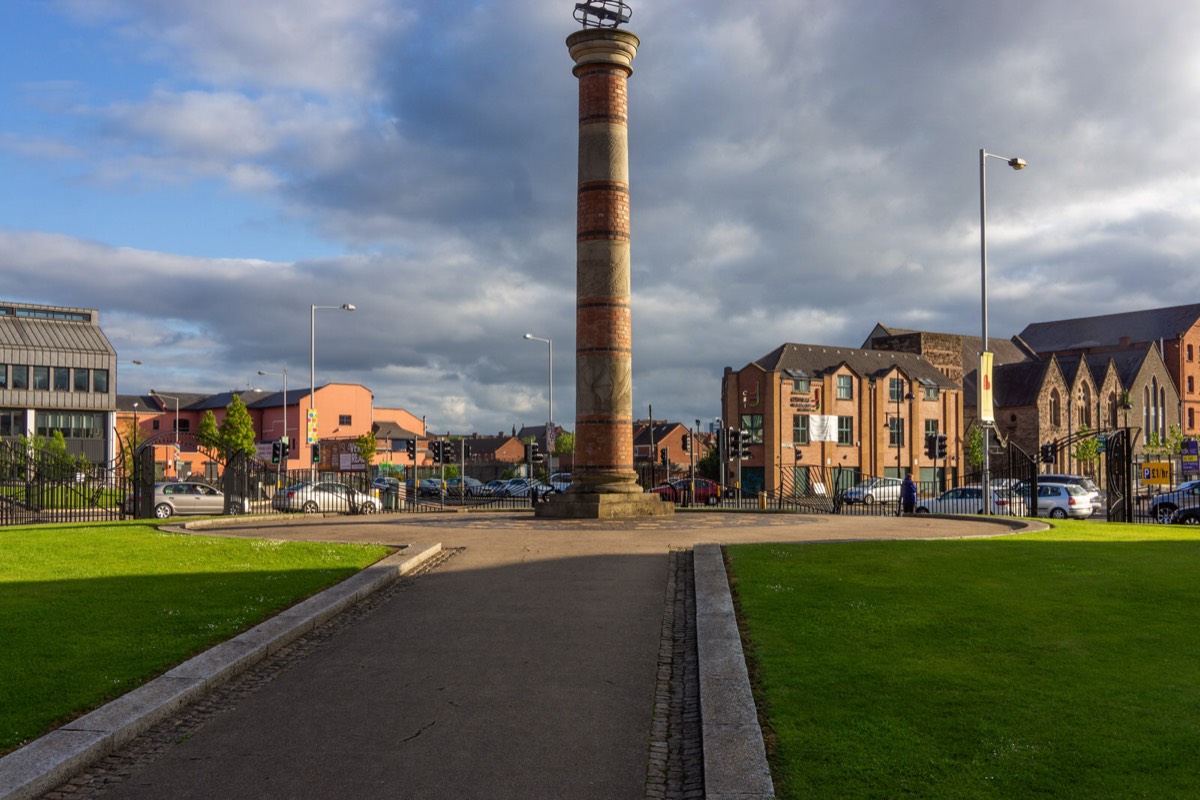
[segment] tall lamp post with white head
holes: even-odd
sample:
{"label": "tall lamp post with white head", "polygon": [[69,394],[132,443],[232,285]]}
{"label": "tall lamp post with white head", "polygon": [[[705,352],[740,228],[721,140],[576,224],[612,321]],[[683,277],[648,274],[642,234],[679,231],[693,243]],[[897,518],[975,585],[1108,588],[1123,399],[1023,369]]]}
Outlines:
{"label": "tall lamp post with white head", "polygon": [[[311,305],[310,310],[310,392],[309,399],[313,420],[310,445],[315,445],[320,440],[317,432],[319,424],[316,411],[315,382],[315,312],[319,309],[338,309],[346,311],[356,311],[356,305],[347,303],[339,306],[331,305]],[[312,459],[311,463],[314,470],[317,465],[316,459]],[[312,448],[310,447],[310,459],[312,455]]]}
{"label": "tall lamp post with white head", "polygon": [[548,347],[548,417],[546,429],[546,456],[549,476],[554,474],[553,458],[552,452],[554,435],[553,430],[553,350],[552,339],[538,337],[530,333],[524,333],[523,339],[546,343]]}
{"label": "tall lamp post with white head", "polygon": [[983,431],[982,492],[983,513],[991,514],[990,470],[989,466],[990,432],[994,419],[991,388],[991,366],[988,349],[987,258],[986,233],[986,159],[993,158],[1005,161],[1013,170],[1023,170],[1028,164],[1021,158],[996,155],[981,149],[979,154],[981,242],[981,282],[982,338],[977,384],[979,389],[978,416]]}

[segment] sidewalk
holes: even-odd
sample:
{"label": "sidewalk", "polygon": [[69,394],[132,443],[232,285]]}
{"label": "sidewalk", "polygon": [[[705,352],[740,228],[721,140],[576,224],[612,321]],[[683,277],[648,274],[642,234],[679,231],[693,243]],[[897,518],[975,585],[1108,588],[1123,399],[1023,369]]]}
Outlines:
{"label": "sidewalk", "polygon": [[[402,585],[373,609],[257,689],[106,791],[109,798],[231,798],[338,797],[639,798],[647,796],[647,764],[671,549],[706,542],[859,540],[869,538],[927,538],[1008,532],[989,523],[916,518],[880,519],[704,514],[681,514],[675,520],[583,523],[536,521],[525,516],[467,517],[460,515],[319,521],[221,531],[235,535],[339,541],[436,542],[456,554],[437,569]],[[696,617],[706,617],[721,597],[701,603],[698,590]],[[725,704],[727,677],[721,673],[717,699],[706,710]],[[705,711],[706,746],[721,733]],[[713,573],[713,548],[695,573]],[[704,676],[704,636],[698,637]],[[728,627],[715,638],[731,638]]]}

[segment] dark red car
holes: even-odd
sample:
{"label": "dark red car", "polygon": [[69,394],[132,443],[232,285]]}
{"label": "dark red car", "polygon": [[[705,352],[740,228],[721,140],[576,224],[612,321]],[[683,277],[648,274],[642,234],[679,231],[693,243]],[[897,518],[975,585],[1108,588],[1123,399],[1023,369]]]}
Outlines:
{"label": "dark red car", "polygon": [[[685,496],[693,482],[686,478],[676,478],[665,482],[647,492],[659,495],[662,500],[675,503],[682,503]],[[716,482],[702,478],[696,478],[694,482],[695,502],[699,504],[714,505],[719,503],[721,495],[721,487]]]}

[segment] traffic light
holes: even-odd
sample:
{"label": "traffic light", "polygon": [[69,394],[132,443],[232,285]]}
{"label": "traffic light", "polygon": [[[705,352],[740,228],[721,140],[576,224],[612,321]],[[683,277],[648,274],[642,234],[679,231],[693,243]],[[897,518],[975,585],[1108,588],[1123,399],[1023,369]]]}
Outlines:
{"label": "traffic light", "polygon": [[937,458],[938,437],[937,434],[927,433],[925,439],[925,453],[928,458],[933,459]]}
{"label": "traffic light", "polygon": [[740,454],[741,458],[746,459],[751,455],[749,450],[750,442],[750,432],[744,429],[739,431],[739,436]]}
{"label": "traffic light", "polygon": [[668,455],[668,448],[665,447],[660,449],[660,461],[661,465],[665,467],[669,466]]}
{"label": "traffic light", "polygon": [[443,442],[439,440],[430,441],[430,450],[435,463],[443,463]]}
{"label": "traffic light", "polygon": [[536,440],[530,443],[530,459],[531,463],[540,463],[543,461],[543,457],[539,451],[539,445]]}
{"label": "traffic light", "polygon": [[1056,460],[1057,448],[1056,443],[1051,442],[1041,445],[1041,462],[1048,464],[1053,464]]}
{"label": "traffic light", "polygon": [[415,461],[416,455],[416,447],[417,443],[415,439],[409,439],[405,441],[405,447],[407,455]]}
{"label": "traffic light", "polygon": [[741,433],[739,429],[730,428],[726,430],[727,440],[727,452],[729,461],[736,460],[739,456],[742,450]]}
{"label": "traffic light", "polygon": [[947,456],[947,436],[943,434],[938,434],[936,437],[936,445],[935,458],[940,459],[945,459]]}
{"label": "traffic light", "polygon": [[282,455],[282,443],[277,440],[272,443],[271,463],[276,464],[280,463]]}
{"label": "traffic light", "polygon": [[681,446],[684,453],[690,453],[690,435],[685,433],[681,438]]}
{"label": "traffic light", "polygon": [[464,461],[470,459],[472,455],[472,450],[470,446],[464,442],[461,446],[462,446],[462,458]]}
{"label": "traffic light", "polygon": [[311,445],[311,449],[312,463],[315,464],[319,463],[320,459],[320,443],[315,443]]}

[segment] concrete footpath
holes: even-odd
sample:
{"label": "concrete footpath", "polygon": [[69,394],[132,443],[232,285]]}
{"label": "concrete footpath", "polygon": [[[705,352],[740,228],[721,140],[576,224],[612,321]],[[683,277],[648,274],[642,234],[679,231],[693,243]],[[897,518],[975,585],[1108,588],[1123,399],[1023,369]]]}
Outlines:
{"label": "concrete footpath", "polygon": [[[171,688],[130,695],[0,760],[0,798],[88,796],[77,786],[54,787],[141,730],[122,729],[121,721],[140,717],[142,730],[234,674],[266,656],[254,648],[280,648],[287,628],[307,630],[441,552],[453,556],[428,573],[399,585],[370,611],[157,754],[103,787],[105,798],[395,798],[640,798],[657,795],[646,785],[670,550],[739,542],[939,538],[1008,533],[1011,528],[981,520],[687,513],[665,520],[607,522],[534,520],[530,515],[439,515],[261,522],[210,533],[285,539],[412,545],[383,565],[266,623],[275,627],[180,666]],[[772,792],[744,672],[718,547],[695,549],[695,612],[707,798],[768,798]]]}

